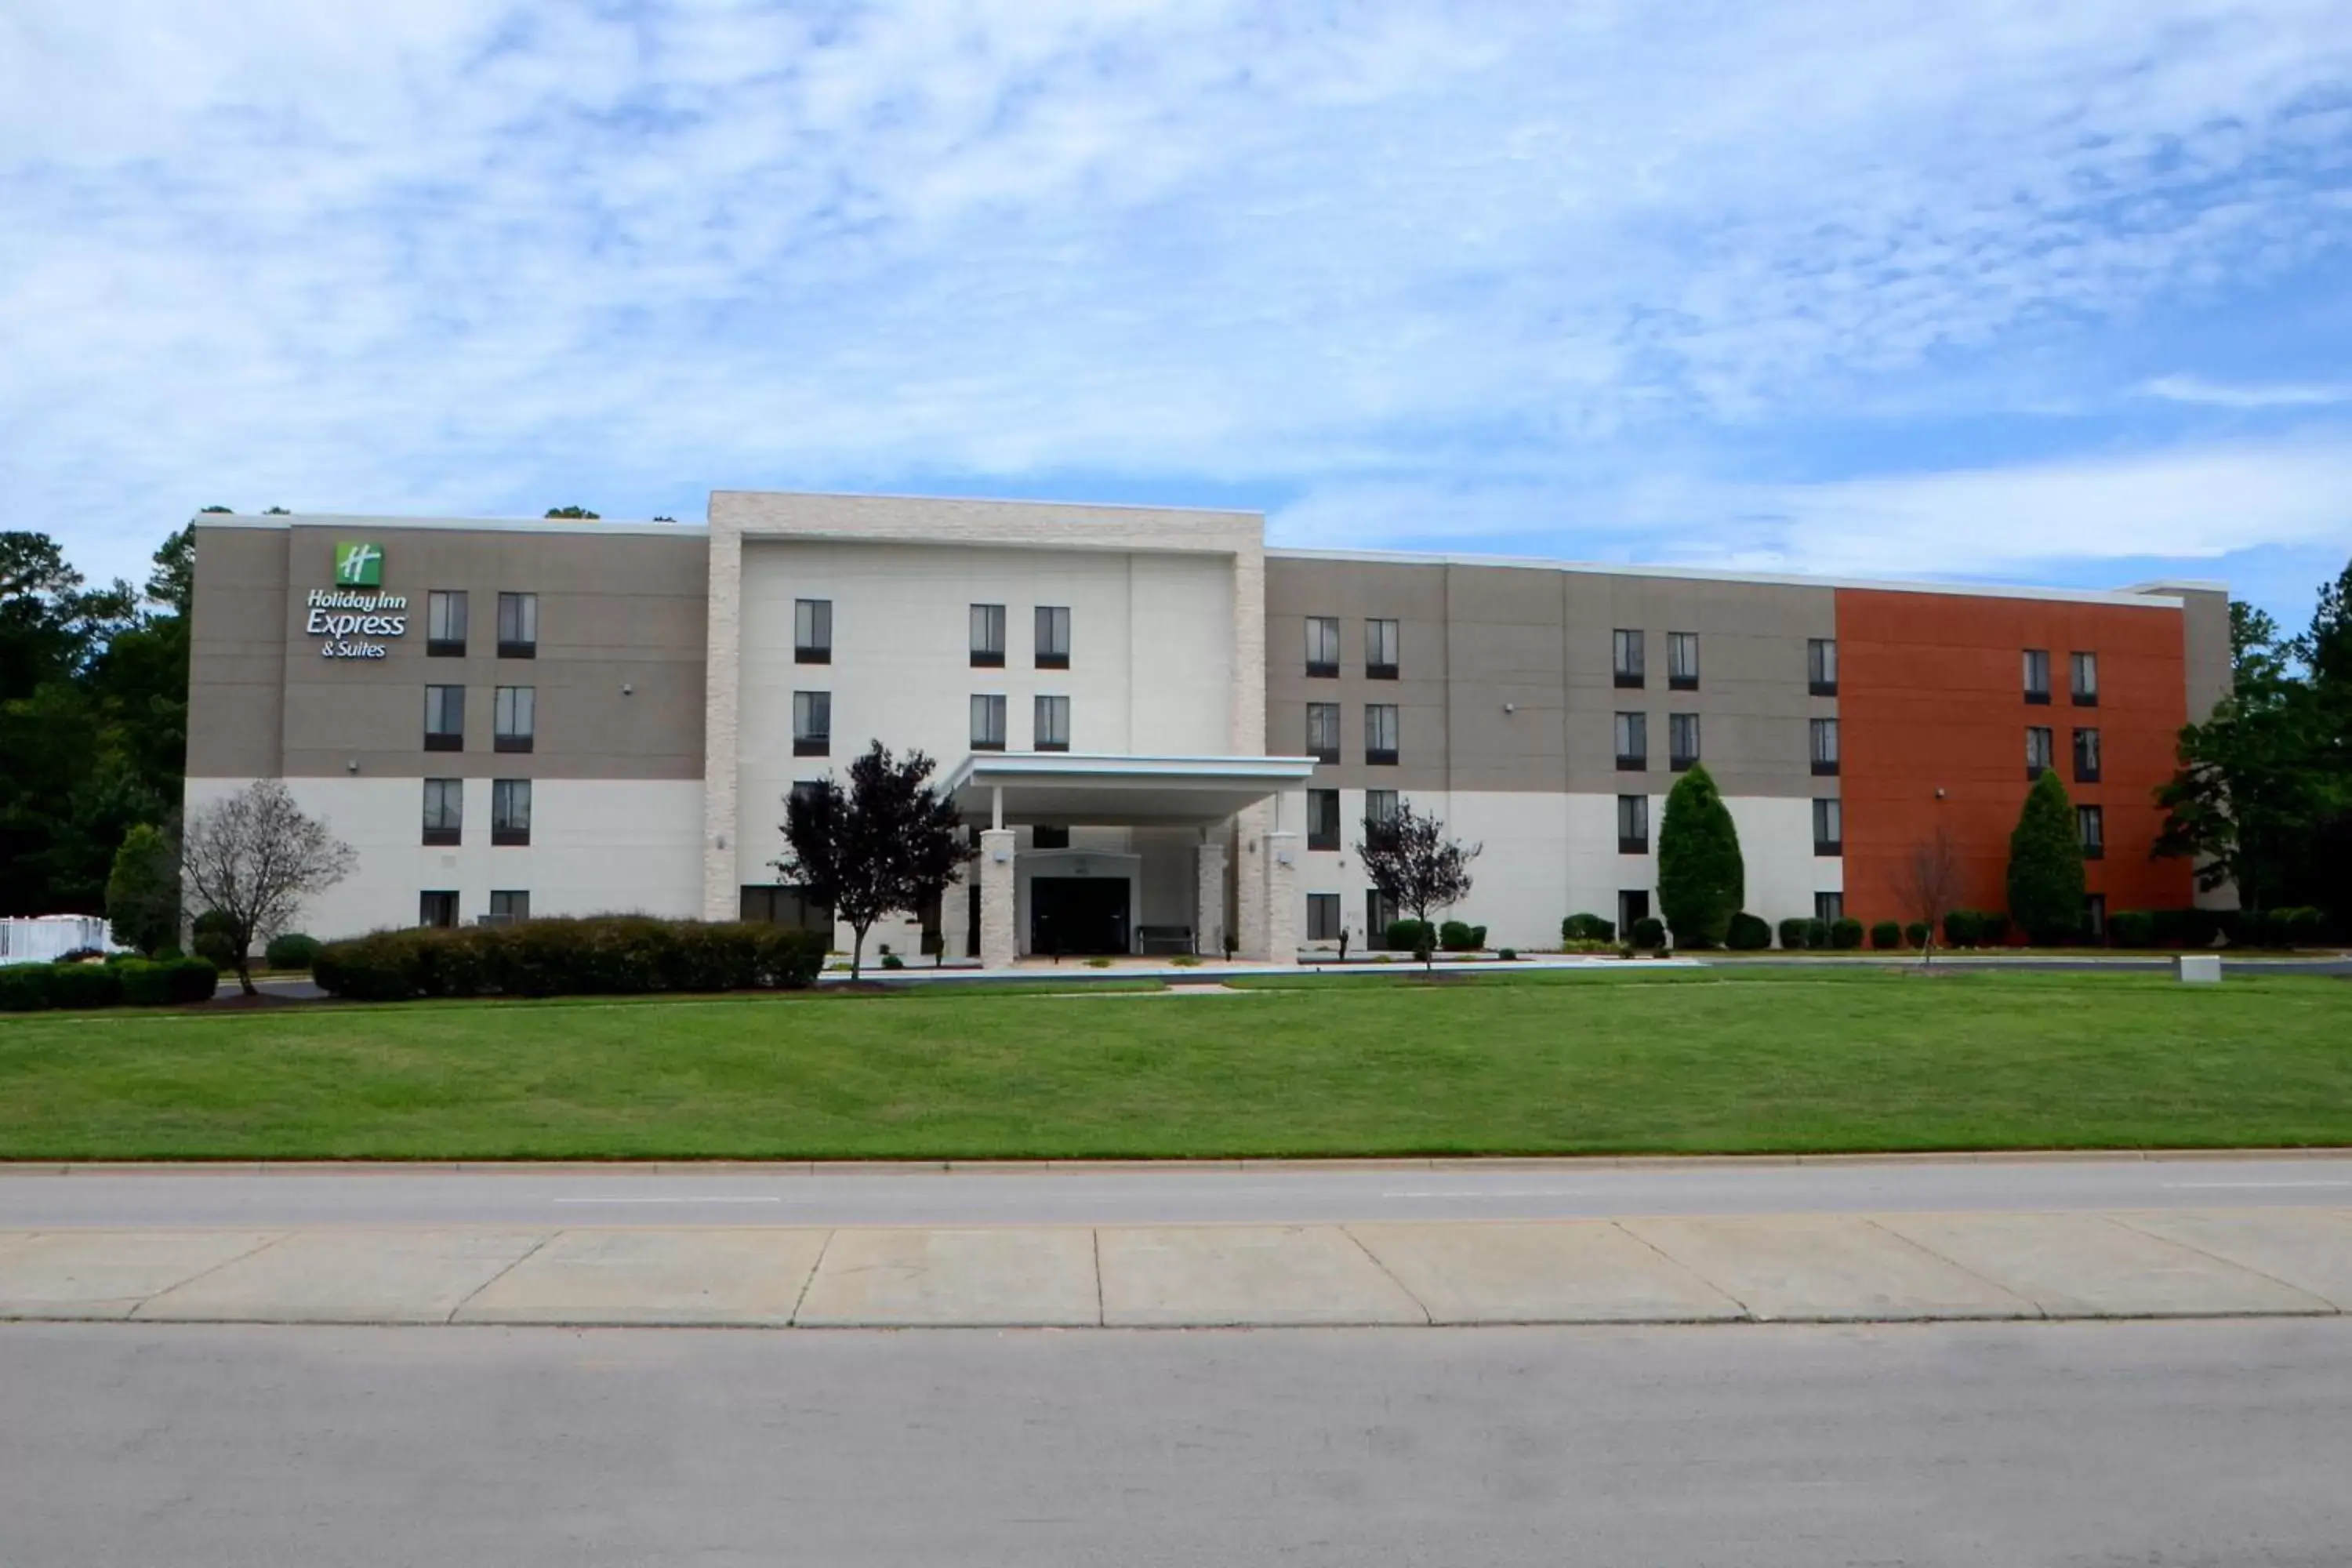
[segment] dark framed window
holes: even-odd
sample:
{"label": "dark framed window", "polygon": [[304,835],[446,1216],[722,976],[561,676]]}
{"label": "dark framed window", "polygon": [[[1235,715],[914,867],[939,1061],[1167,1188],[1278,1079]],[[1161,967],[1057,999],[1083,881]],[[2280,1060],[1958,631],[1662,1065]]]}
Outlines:
{"label": "dark framed window", "polygon": [[2027,648],[2022,652],[2022,689],[2025,701],[2031,704],[2047,704],[2051,700],[2051,675],[2049,652],[2045,649]]}
{"label": "dark framed window", "polygon": [[1643,633],[1637,629],[1620,628],[1612,631],[1612,670],[1614,686],[1623,689],[1639,689],[1645,685],[1645,658]]}
{"label": "dark framed window", "polygon": [[1005,643],[1005,607],[1002,605],[973,604],[970,607],[970,664],[977,668],[1002,668],[1004,663]]}
{"label": "dark framed window", "polygon": [[1697,634],[1683,632],[1669,632],[1667,637],[1668,651],[1668,677],[1670,689],[1679,690],[1697,690],[1699,684],[1699,639]]}
{"label": "dark framed window", "polygon": [[1032,848],[1035,850],[1062,850],[1070,847],[1070,830],[1066,825],[1041,825],[1032,828]]}
{"label": "dark framed window", "polygon": [[494,890],[489,893],[489,917],[492,923],[503,925],[527,921],[530,917],[530,896],[529,890],[516,889]]}
{"label": "dark framed window", "polygon": [[1844,913],[1842,892],[1822,891],[1814,894],[1814,918],[1827,924],[1833,924],[1843,918]]}
{"label": "dark framed window", "polygon": [[2101,747],[2100,730],[2094,728],[2075,728],[2072,733],[2074,775],[2076,783],[2099,783],[2101,775]]}
{"label": "dark framed window", "polygon": [[829,599],[796,599],[794,608],[794,661],[799,664],[829,665],[833,644],[833,605]]}
{"label": "dark framed window", "polygon": [[2098,705],[2099,696],[2097,657],[2095,652],[2076,651],[2070,654],[2070,693],[2073,705],[2080,707],[2095,707]]}
{"label": "dark framed window", "polygon": [[1823,857],[1833,857],[1843,855],[1842,802],[1835,797],[1815,798],[1811,804],[1814,855]]}
{"label": "dark framed window", "polygon": [[419,926],[447,929],[457,925],[459,919],[459,893],[455,890],[425,890],[420,893]]}
{"label": "dark framed window", "polygon": [[1398,791],[1387,789],[1366,790],[1364,813],[1367,823],[1386,823],[1393,821],[1397,815],[1400,796]]}
{"label": "dark framed window", "polygon": [[1060,695],[1038,695],[1034,700],[1034,746],[1037,752],[1067,752],[1070,744],[1070,698]]}
{"label": "dark framed window", "polygon": [[2054,765],[2054,745],[2053,731],[2050,727],[2029,726],[2026,731],[2026,775],[2029,781],[2037,780],[2042,773]]}
{"label": "dark framed window", "polygon": [[1839,721],[1833,718],[1815,718],[1809,721],[1810,772],[1815,776],[1834,776],[1840,772],[1840,749]]}
{"label": "dark framed window", "polygon": [[1307,897],[1307,939],[1311,942],[1336,942],[1340,938],[1342,927],[1339,893],[1308,893]]}
{"label": "dark framed window", "polygon": [[1368,704],[1365,710],[1365,763],[1370,765],[1394,765],[1399,758],[1400,711],[1396,704]]}
{"label": "dark framed window", "polygon": [[537,637],[537,596],[535,593],[500,592],[497,601],[497,657],[503,658],[535,658]]}
{"label": "dark framed window", "polygon": [[1669,766],[1672,771],[1685,771],[1701,760],[1700,731],[1700,716],[1696,713],[1669,714]]}
{"label": "dark framed window", "polygon": [[467,652],[468,594],[465,591],[432,590],[427,594],[426,651],[428,657],[461,657]]}
{"label": "dark framed window", "polygon": [[1834,639],[1809,639],[1807,647],[1807,670],[1809,691],[1815,696],[1834,697],[1838,692],[1838,673],[1837,645]]}
{"label": "dark framed window", "polygon": [[1003,751],[1006,747],[1006,698],[1001,694],[973,694],[970,700],[971,747],[975,751]]}
{"label": "dark framed window", "polygon": [[1306,618],[1306,675],[1314,678],[1336,678],[1339,672],[1339,626],[1338,617],[1310,616]]}
{"label": "dark framed window", "polygon": [[502,752],[530,752],[535,747],[535,688],[528,686],[496,687],[494,693],[494,750]]}
{"label": "dark framed window", "polygon": [[793,694],[793,755],[798,756],[821,756],[829,754],[831,726],[830,691],[796,690]]}
{"label": "dark framed window", "polygon": [[492,783],[492,845],[497,846],[524,846],[530,842],[532,784],[529,779],[499,779]]}
{"label": "dark framed window", "polygon": [[2084,860],[2104,858],[2104,808],[2095,805],[2085,805],[2075,807],[2079,837]]}
{"label": "dark framed window", "polygon": [[456,685],[429,685],[425,688],[424,750],[429,751],[463,751],[465,688]]}
{"label": "dark framed window", "polygon": [[1339,763],[1340,715],[1339,704],[1335,703],[1307,703],[1306,707],[1306,749],[1318,763]]}
{"label": "dark framed window", "polygon": [[[740,918],[745,921],[774,924],[793,930],[832,933],[835,923],[830,907],[811,900],[802,885],[741,885],[739,895]],[[976,885],[971,889],[975,896],[980,892]]]}
{"label": "dark framed window", "polygon": [[1649,847],[1648,798],[1645,795],[1620,795],[1617,798],[1616,811],[1618,850],[1620,854],[1647,854]]}
{"label": "dark framed window", "polygon": [[1618,771],[1644,771],[1647,766],[1646,729],[1646,713],[1620,711],[1614,715],[1614,753]]}
{"label": "dark framed window", "polygon": [[1395,679],[1399,678],[1401,644],[1401,625],[1398,620],[1375,618],[1366,620],[1366,677],[1374,679]]}
{"label": "dark framed window", "polygon": [[1367,923],[1366,947],[1385,949],[1387,930],[1399,919],[1399,911],[1394,900],[1384,895],[1376,889],[1366,889],[1365,901]]}
{"label": "dark framed window", "polygon": [[1307,848],[1313,851],[1338,851],[1341,846],[1339,792],[1335,789],[1311,789],[1307,792]]}
{"label": "dark framed window", "polygon": [[1037,668],[1061,669],[1069,668],[1071,647],[1070,608],[1066,606],[1038,605],[1034,611],[1034,664]]}
{"label": "dark framed window", "polygon": [[1618,937],[1621,942],[1631,942],[1633,925],[1649,917],[1651,912],[1651,895],[1647,889],[1621,889],[1618,898]]}
{"label": "dark framed window", "polygon": [[427,778],[423,781],[422,811],[422,843],[430,846],[455,846],[462,841],[463,781],[459,779]]}

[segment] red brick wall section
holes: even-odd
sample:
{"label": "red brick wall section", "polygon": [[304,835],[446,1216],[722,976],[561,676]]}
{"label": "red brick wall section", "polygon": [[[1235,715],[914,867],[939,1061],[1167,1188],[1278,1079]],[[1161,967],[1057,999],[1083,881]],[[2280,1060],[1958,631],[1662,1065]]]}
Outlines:
{"label": "red brick wall section", "polygon": [[[2186,721],[2184,625],[2177,608],[1841,588],[1837,593],[1845,910],[1863,921],[1914,919],[1900,889],[1915,847],[1948,826],[1962,857],[1961,908],[2004,910],[2007,844],[2027,792],[2025,729],[2037,724],[2053,729],[2057,769],[2074,802],[2104,806],[2105,858],[2086,866],[2088,890],[2105,895],[2108,910],[2186,907],[2192,900],[2190,865],[2149,858],[2162,818],[2151,793],[2173,774],[2177,732]],[[2096,651],[2101,688],[2097,708],[2073,707],[2068,688],[2069,652]],[[2102,731],[2101,782],[2074,783],[2071,731],[2080,725]],[[2029,706],[2022,694],[2022,651],[2032,647],[2051,652],[2051,703]]]}

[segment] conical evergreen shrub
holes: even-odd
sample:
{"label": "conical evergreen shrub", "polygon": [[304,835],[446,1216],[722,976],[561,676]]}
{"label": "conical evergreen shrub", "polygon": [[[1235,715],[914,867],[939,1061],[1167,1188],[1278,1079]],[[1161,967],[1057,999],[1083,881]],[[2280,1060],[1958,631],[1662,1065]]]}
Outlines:
{"label": "conical evergreen shrub", "polygon": [[2028,794],[2011,840],[2007,888],[2010,915],[2035,945],[2059,945],[2074,940],[2081,930],[2085,889],[2084,866],[2074,805],[2055,770],[2044,770]]}
{"label": "conical evergreen shrub", "polygon": [[1744,867],[1734,822],[1712,777],[1703,766],[1694,765],[1676,781],[1667,796],[1658,838],[1660,908],[1678,948],[1715,948],[1723,945],[1732,918],[1745,902]]}

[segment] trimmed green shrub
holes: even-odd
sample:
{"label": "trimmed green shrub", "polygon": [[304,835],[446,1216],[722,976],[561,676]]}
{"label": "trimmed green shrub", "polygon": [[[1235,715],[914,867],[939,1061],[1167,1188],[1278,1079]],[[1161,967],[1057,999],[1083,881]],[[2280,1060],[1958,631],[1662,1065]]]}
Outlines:
{"label": "trimmed green shrub", "polygon": [[1613,942],[1616,936],[1615,923],[1594,914],[1580,912],[1566,917],[1561,925],[1562,942],[1592,942],[1606,943]]}
{"label": "trimmed green shrub", "polygon": [[1870,929],[1870,945],[1875,951],[1895,951],[1902,947],[1904,940],[1903,929],[1897,922],[1890,920],[1883,920],[1874,923]]}
{"label": "trimmed green shrub", "polygon": [[1830,947],[1832,932],[1828,922],[1817,918],[1806,920],[1804,929],[1804,946],[1811,951],[1825,951]]}
{"label": "trimmed green shrub", "polygon": [[51,966],[41,963],[0,966],[0,1012],[30,1012],[48,1009],[56,1005]]}
{"label": "trimmed green shrub", "polygon": [[265,963],[272,969],[309,969],[321,944],[317,939],[298,931],[279,934],[268,942],[265,950]]}
{"label": "trimmed green shrub", "polygon": [[102,964],[69,963],[52,966],[51,986],[55,1006],[66,1009],[89,1009],[121,1005],[125,1000],[121,970]]}
{"label": "trimmed green shrub", "polygon": [[1925,950],[1931,933],[1929,926],[1925,921],[1911,921],[1904,927],[1905,941],[1909,947],[1916,950]]}
{"label": "trimmed green shrub", "polygon": [[313,979],[331,994],[356,1000],[392,1001],[421,996],[614,994],[653,992],[715,992],[762,988],[800,989],[813,984],[826,958],[826,933],[792,931],[761,922],[704,922],[617,916],[531,921],[508,926],[389,931],[324,945],[313,962]]}
{"label": "trimmed green shrub", "polygon": [[1633,922],[1631,936],[1631,943],[1636,950],[1652,951],[1664,949],[1667,940],[1667,926],[1657,917],[1645,917]]}
{"label": "trimmed green shrub", "polygon": [[1957,909],[1946,912],[1943,921],[1945,944],[1955,949],[1978,946],[1982,940],[1984,917],[1976,910]]}
{"label": "trimmed green shrub", "polygon": [[2157,921],[2154,912],[2142,910],[2123,910],[2111,914],[2108,924],[2110,937],[2115,945],[2125,948],[2144,949],[2155,946]]}
{"label": "trimmed green shrub", "polygon": [[2085,893],[2084,863],[2074,806],[2057,771],[2045,769],[2029,791],[2011,838],[2006,888],[2009,912],[2034,945],[2063,945],[2079,939]]}
{"label": "trimmed green shrub", "polygon": [[1507,946],[1499,950],[1497,955],[1498,959],[1504,962],[1513,962],[1517,960],[1518,955],[1516,949]]}
{"label": "trimmed green shrub", "polygon": [[1749,912],[1742,911],[1732,916],[1726,936],[1727,946],[1735,951],[1759,951],[1769,949],[1772,941],[1771,928],[1763,919]]}
{"label": "trimmed green shrub", "polygon": [[1780,920],[1778,930],[1780,946],[1784,951],[1794,952],[1802,950],[1806,944],[1806,929],[1810,922],[1805,917],[1795,917]]}
{"label": "trimmed green shrub", "polygon": [[2272,941],[2282,945],[2306,945],[2321,940],[2328,919],[2322,909],[2310,906],[2287,906],[2271,911]]}
{"label": "trimmed green shrub", "polygon": [[1451,952],[1469,952],[1483,951],[1486,942],[1486,927],[1474,926],[1463,921],[1448,920],[1439,927],[1439,943],[1444,950]]}
{"label": "trimmed green shrub", "polygon": [[122,1003],[133,1006],[160,1006],[170,1003],[170,966],[140,959],[116,966],[121,986]]}
{"label": "trimmed green shrub", "polygon": [[1696,763],[1678,778],[1666,797],[1658,841],[1658,899],[1660,910],[1679,945],[1686,949],[1722,947],[1731,918],[1744,904],[1744,866],[1734,822],[1709,773]]}
{"label": "trimmed green shrub", "polygon": [[1843,917],[1830,924],[1828,936],[1830,947],[1839,950],[1857,950],[1862,947],[1865,930],[1859,919]]}
{"label": "trimmed green shrub", "polygon": [[1430,922],[1410,918],[1403,918],[1390,922],[1384,933],[1384,946],[1390,951],[1417,952],[1436,950],[1436,930]]}
{"label": "trimmed green shrub", "polygon": [[[2011,918],[2009,913],[1999,911],[1984,911],[1979,914],[1979,944],[1986,947],[2000,947],[2007,945],[2011,929]],[[2068,927],[2069,932],[2075,928]]]}
{"label": "trimmed green shrub", "polygon": [[220,971],[209,962],[201,958],[176,956],[154,960],[157,966],[167,971],[167,1002],[183,1005],[208,1002],[214,998],[218,989]]}
{"label": "trimmed green shrub", "polygon": [[227,917],[215,910],[207,910],[196,915],[192,925],[192,947],[197,954],[223,970],[234,969],[242,954],[238,951],[234,932]]}

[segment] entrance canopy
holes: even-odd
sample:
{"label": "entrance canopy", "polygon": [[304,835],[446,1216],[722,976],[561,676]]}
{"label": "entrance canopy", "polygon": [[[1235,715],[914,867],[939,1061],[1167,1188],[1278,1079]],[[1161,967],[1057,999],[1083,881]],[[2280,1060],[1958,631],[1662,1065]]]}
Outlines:
{"label": "entrance canopy", "polygon": [[943,787],[969,821],[1003,826],[1046,825],[1122,826],[1203,826],[1222,820],[1281,791],[1304,784],[1316,765],[1312,758],[1251,756],[1155,757],[1047,752],[982,752],[971,754],[950,773]]}

